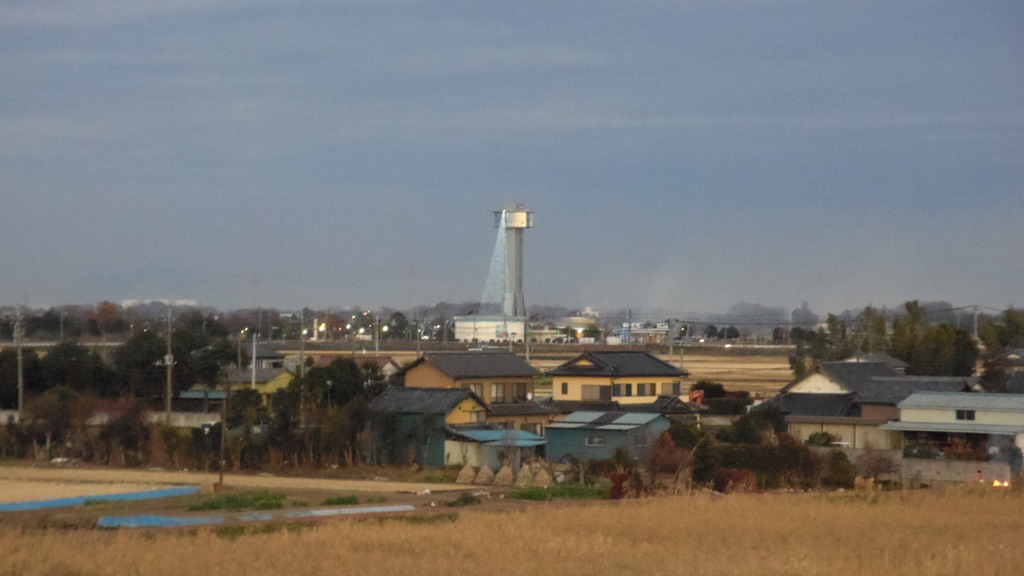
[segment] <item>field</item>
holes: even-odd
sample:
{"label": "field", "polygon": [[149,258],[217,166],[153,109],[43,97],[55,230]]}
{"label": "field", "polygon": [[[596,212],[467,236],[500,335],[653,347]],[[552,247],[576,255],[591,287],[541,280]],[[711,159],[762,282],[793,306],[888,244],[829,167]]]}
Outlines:
{"label": "field", "polygon": [[29,528],[0,521],[0,575],[216,574],[225,576],[261,574],[474,574],[520,575],[689,574],[707,575],[750,574],[946,574],[999,575],[1016,573],[1024,559],[1018,536],[1024,532],[1024,500],[1020,493],[971,484],[944,491],[725,495],[698,493],[676,497],[581,504],[552,503],[429,509],[426,515],[264,526],[257,530],[226,532],[222,529],[156,530],[99,530],[85,527]]}
{"label": "field", "polygon": [[[681,365],[691,373],[684,383],[690,384],[706,379],[721,383],[730,391],[748,391],[754,396],[768,397],[774,395],[784,386],[792,380],[792,372],[788,364],[787,350],[782,348],[756,348],[688,347],[681,350],[677,346],[669,356],[667,347],[655,352],[656,356],[677,366]],[[531,354],[530,364],[542,372],[557,366],[581,353],[586,348],[582,346],[559,346],[547,345],[543,347],[535,347]],[[415,360],[416,353],[408,351],[382,351],[381,356],[390,356],[399,364]],[[515,353],[524,357],[525,350],[520,344]],[[362,357],[358,354],[354,357],[358,360]]]}

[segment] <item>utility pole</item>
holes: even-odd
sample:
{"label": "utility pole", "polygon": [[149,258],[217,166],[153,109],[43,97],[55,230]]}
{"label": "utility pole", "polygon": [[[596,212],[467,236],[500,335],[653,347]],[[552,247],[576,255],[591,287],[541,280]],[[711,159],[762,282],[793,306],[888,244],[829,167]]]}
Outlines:
{"label": "utility pole", "polygon": [[166,412],[165,417],[167,425],[170,425],[171,421],[173,368],[172,339],[171,325],[172,311],[172,307],[168,304],[167,323],[167,352],[165,357],[166,371],[165,408]]}
{"label": "utility pole", "polygon": [[19,424],[22,422],[23,411],[24,407],[24,378],[22,348],[23,340],[23,330],[21,310],[20,304],[17,309],[14,337],[16,342],[18,399],[18,410],[17,417]]}
{"label": "utility pole", "polygon": [[253,332],[252,337],[252,349],[251,372],[251,389],[255,390],[256,386],[256,350],[258,330]]}
{"label": "utility pole", "polygon": [[300,329],[299,333],[300,343],[300,349],[298,370],[298,375],[300,378],[303,376],[304,366],[305,333],[304,320],[304,309],[302,309],[300,317]]}

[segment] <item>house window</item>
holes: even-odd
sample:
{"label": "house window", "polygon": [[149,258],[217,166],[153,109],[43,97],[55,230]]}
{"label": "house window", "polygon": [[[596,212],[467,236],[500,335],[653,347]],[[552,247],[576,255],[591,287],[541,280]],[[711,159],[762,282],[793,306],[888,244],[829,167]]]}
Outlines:
{"label": "house window", "polygon": [[641,383],[637,385],[637,396],[656,396],[656,385],[653,383]]}
{"label": "house window", "polygon": [[475,423],[483,423],[485,420],[485,412],[480,410],[479,410],[469,412],[470,422]]}
{"label": "house window", "polygon": [[622,395],[622,385],[620,384],[612,384],[612,393],[613,397],[623,396]]}
{"label": "house window", "polygon": [[504,401],[503,399],[505,391],[505,385],[500,383],[491,383],[491,396],[490,401],[493,403],[499,403]]}
{"label": "house window", "polygon": [[582,385],[582,400],[589,401],[606,401],[611,399],[611,386],[589,385]]}
{"label": "house window", "polygon": [[971,421],[975,420],[975,410],[956,410],[956,420],[967,420]]}
{"label": "house window", "polygon": [[543,436],[543,425],[539,423],[523,423],[519,426],[522,431],[534,434],[538,436]]}
{"label": "house window", "polygon": [[586,446],[605,446],[605,439],[603,436],[595,435],[591,435],[586,437]]}
{"label": "house window", "polygon": [[469,390],[473,393],[477,395],[478,397],[483,398],[483,383],[473,383],[469,385]]}
{"label": "house window", "polygon": [[561,385],[561,394],[564,396],[568,395],[568,383],[566,382],[562,382]]}

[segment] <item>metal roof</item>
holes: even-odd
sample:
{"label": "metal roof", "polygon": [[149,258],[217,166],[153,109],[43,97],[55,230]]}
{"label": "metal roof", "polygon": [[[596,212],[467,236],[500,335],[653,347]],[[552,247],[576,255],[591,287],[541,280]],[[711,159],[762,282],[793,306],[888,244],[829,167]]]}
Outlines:
{"label": "metal roof", "polygon": [[642,427],[659,418],[665,418],[660,414],[656,413],[620,412],[574,412],[559,421],[549,424],[547,428],[566,429],[570,428],[616,430],[621,431]]}
{"label": "metal roof", "polygon": [[453,432],[457,434],[478,442],[491,446],[501,446],[528,447],[546,444],[547,442],[543,437],[527,432],[521,430],[501,429],[490,429],[462,430],[454,429]]}
{"label": "metal roof", "polygon": [[971,433],[982,434],[1015,435],[1024,433],[1024,424],[1020,426],[988,424],[973,422],[936,422],[892,421],[878,427],[884,430],[933,432]]}
{"label": "metal roof", "polygon": [[1024,394],[967,393],[937,392],[916,392],[898,404],[898,408],[921,408],[964,409],[1009,412],[1024,412]]}

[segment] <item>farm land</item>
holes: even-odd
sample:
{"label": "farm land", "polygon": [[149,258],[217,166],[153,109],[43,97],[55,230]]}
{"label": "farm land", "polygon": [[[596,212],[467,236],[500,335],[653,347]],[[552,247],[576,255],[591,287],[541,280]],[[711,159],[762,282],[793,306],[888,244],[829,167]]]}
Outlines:
{"label": "farm land", "polygon": [[[94,518],[101,515],[158,514],[200,514],[187,509],[220,496],[209,493],[150,502],[98,503],[74,508],[3,514],[0,518],[0,575],[88,574],[93,575],[206,573],[222,575],[338,573],[391,575],[471,573],[482,570],[490,574],[769,574],[1008,574],[1024,562],[1024,549],[1017,540],[1024,531],[1024,496],[1019,488],[997,489],[978,484],[916,491],[719,494],[697,491],[671,496],[614,501],[530,502],[505,500],[497,489],[486,489],[474,506],[450,507],[466,490],[425,494],[395,492],[386,483],[362,482],[358,491],[342,480],[256,477],[265,489],[285,494],[285,507],[316,506],[332,497],[354,498],[361,502],[414,504],[417,511],[400,515],[175,529],[95,529]],[[103,475],[72,469],[57,470],[58,475],[12,472],[20,467],[3,466],[1,473],[45,485],[41,477],[97,481]],[[124,475],[130,483],[165,482],[176,473],[134,472]],[[245,477],[230,475],[226,492],[242,494],[251,489]]]}
{"label": "farm land", "polygon": [[[504,489],[450,485],[458,471],[360,467],[323,472],[318,479],[230,473],[220,494],[212,491],[217,474],[77,467],[29,467],[15,463],[0,465],[0,502],[147,490],[182,484],[201,485],[201,494],[137,502],[90,502],[76,507],[0,513],[0,575],[89,574],[327,574],[343,568],[346,574],[433,574],[484,571],[491,574],[952,574],[1008,574],[1024,563],[1024,549],[1017,541],[1024,530],[1024,485],[1001,489],[976,484],[914,491],[723,494],[699,491],[641,499],[533,502],[504,498]],[[415,506],[412,512],[318,520],[279,520],[172,529],[98,529],[98,517],[149,514],[179,516],[210,515],[193,509],[221,497],[271,493],[280,496],[285,510],[317,509],[329,502]],[[756,395],[772,395],[791,378],[785,355],[733,355],[687,352],[683,359],[691,384],[705,378]],[[541,357],[534,362],[541,371],[565,359]],[[678,354],[661,357],[678,365]],[[469,506],[450,506],[468,498]]]}

